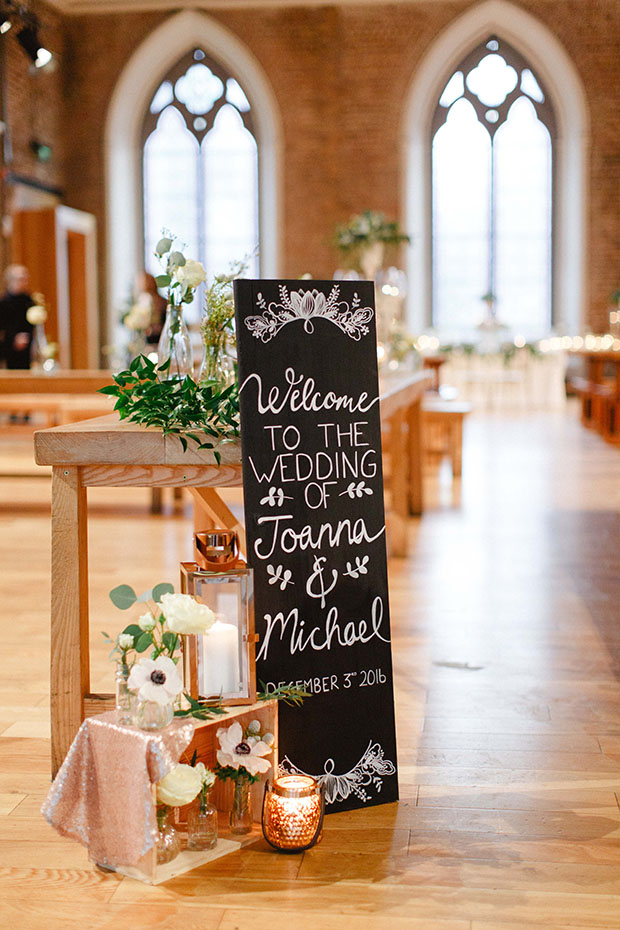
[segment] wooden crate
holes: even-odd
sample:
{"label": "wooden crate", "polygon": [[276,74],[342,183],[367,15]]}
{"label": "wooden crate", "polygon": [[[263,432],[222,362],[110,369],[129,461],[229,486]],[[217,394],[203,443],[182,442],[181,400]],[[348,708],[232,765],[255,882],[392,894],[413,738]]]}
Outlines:
{"label": "wooden crate", "polygon": [[[252,786],[252,809],[255,823],[252,833],[241,837],[230,834],[227,827],[227,816],[232,804],[233,782],[216,782],[210,799],[220,812],[218,843],[214,849],[203,851],[191,851],[184,849],[172,862],[157,866],[155,847],[151,849],[135,866],[124,866],[106,867],[103,871],[114,871],[150,884],[159,884],[229,853],[234,852],[255,841],[261,834],[260,825],[264,783],[278,768],[278,722],[277,701],[271,700],[249,705],[238,705],[227,708],[227,713],[212,720],[198,723],[192,742],[179,761],[189,763],[196,749],[197,759],[212,769],[216,762],[216,752],[219,745],[215,734],[220,726],[228,727],[236,720],[244,727],[253,719],[261,720],[261,732],[273,732],[275,739],[272,755],[268,757],[273,767]],[[186,831],[187,807],[177,809],[176,826],[184,842]],[[157,803],[153,785],[153,806]]]}

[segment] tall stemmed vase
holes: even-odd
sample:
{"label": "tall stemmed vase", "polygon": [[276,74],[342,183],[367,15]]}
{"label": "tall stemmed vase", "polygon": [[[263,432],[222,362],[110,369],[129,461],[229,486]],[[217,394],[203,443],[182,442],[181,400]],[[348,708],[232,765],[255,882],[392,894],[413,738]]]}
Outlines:
{"label": "tall stemmed vase", "polygon": [[163,366],[170,358],[170,364],[165,377],[172,378],[182,378],[193,373],[193,355],[189,332],[183,316],[182,307],[171,304],[167,305],[166,317],[158,345],[158,364]]}

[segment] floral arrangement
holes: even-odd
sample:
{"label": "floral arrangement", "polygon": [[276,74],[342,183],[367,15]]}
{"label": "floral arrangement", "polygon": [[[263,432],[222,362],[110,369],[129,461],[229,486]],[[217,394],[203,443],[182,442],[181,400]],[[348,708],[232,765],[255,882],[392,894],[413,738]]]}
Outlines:
{"label": "floral arrangement", "polygon": [[[130,690],[136,692],[140,700],[163,704],[171,703],[182,692],[183,684],[176,665],[178,658],[176,654],[181,645],[181,636],[191,633],[205,635],[216,620],[210,608],[186,594],[175,594],[172,584],[161,583],[139,596],[130,585],[119,585],[109,593],[111,601],[121,610],[128,609],[137,603],[152,604],[138,619],[136,623],[130,624],[113,640],[104,632],[105,639],[114,645],[110,656],[117,657],[129,674],[127,685]],[[150,648],[150,657],[138,658]]]}
{"label": "floral arrangement", "polygon": [[192,802],[199,794],[202,788],[202,777],[198,768],[184,763],[180,763],[156,784],[156,792],[157,802],[168,807],[181,807]]}
{"label": "floral arrangement", "polygon": [[198,261],[186,258],[180,250],[172,248],[176,240],[173,234],[164,231],[164,234],[155,246],[155,254],[164,270],[155,280],[158,287],[167,290],[167,301],[173,307],[180,307],[184,303],[188,304],[193,301],[195,291],[200,284],[206,281],[206,273],[202,264]]}
{"label": "floral arrangement", "polygon": [[221,357],[228,345],[235,346],[234,316],[234,307],[232,282],[243,276],[248,267],[249,257],[231,264],[228,274],[217,274],[205,292],[204,313],[201,322],[201,335],[205,350],[205,360],[200,375],[201,383],[211,380],[218,380],[218,374],[221,367]]}
{"label": "floral arrangement", "polygon": [[345,254],[356,251],[360,251],[367,247],[376,243],[391,244],[397,244],[410,241],[410,237],[401,232],[397,222],[387,220],[384,213],[367,210],[362,213],[351,217],[348,223],[337,227],[335,237],[336,247]]}
{"label": "floral arrangement", "polygon": [[271,763],[263,756],[270,755],[275,738],[271,732],[261,736],[261,724],[259,720],[252,720],[244,730],[237,720],[228,728],[222,727],[218,729],[216,735],[221,747],[217,751],[217,763],[214,774],[221,780],[231,779],[236,782],[242,779],[251,783],[259,780],[260,774],[267,772],[271,767]]}

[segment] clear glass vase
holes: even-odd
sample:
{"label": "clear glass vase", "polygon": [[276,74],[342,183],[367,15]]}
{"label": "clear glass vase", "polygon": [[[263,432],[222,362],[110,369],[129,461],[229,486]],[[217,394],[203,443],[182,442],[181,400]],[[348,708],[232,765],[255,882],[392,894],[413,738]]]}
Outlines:
{"label": "clear glass vase", "polygon": [[188,375],[193,376],[193,354],[189,332],[182,313],[182,308],[174,306],[169,304],[166,311],[166,316],[158,344],[158,362],[160,366],[170,360],[169,369],[161,374],[164,379],[177,378],[182,378]]}
{"label": "clear glass vase", "polygon": [[171,821],[171,816],[173,809],[166,805],[159,805],[156,814],[157,818],[158,834],[155,842],[157,857],[157,864],[164,864],[173,860],[181,852],[181,842],[180,837]]}
{"label": "clear glass vase", "polygon": [[157,702],[145,701],[136,698],[134,705],[133,723],[141,729],[150,730],[164,729],[172,720],[174,716],[174,703],[161,704]]}
{"label": "clear glass vase", "polygon": [[223,336],[214,343],[203,343],[203,355],[198,378],[200,384],[212,381],[219,383],[222,387],[228,386],[234,380],[234,364],[232,358],[227,354],[225,336]]}
{"label": "clear glass vase", "polygon": [[135,696],[128,688],[128,681],[130,669],[126,662],[120,661],[116,663],[115,680],[116,710],[117,722],[120,724],[129,725],[133,723],[134,717],[134,706]]}
{"label": "clear glass vase", "polygon": [[45,362],[50,356],[48,343],[45,331],[44,324],[40,323],[33,326],[32,338],[30,348],[30,367],[34,369],[39,369],[43,367]]}
{"label": "clear glass vase", "polygon": [[239,775],[234,784],[234,791],[232,808],[230,814],[229,820],[231,833],[236,834],[246,834],[252,831],[253,821],[251,806],[251,792],[250,794],[251,783],[246,777]]}
{"label": "clear glass vase", "polygon": [[218,835],[218,816],[216,807],[210,802],[208,794],[199,796],[188,812],[187,819],[187,849],[197,851],[212,849],[216,846]]}

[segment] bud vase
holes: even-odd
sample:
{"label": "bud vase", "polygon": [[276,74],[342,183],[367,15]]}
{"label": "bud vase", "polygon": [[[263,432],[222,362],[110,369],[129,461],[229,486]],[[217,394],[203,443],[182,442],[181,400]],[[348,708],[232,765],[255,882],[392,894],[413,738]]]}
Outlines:
{"label": "bud vase", "polygon": [[198,796],[197,800],[188,811],[187,820],[187,849],[197,851],[211,849],[216,846],[218,835],[218,819],[217,810],[214,805],[210,802],[208,794]]}
{"label": "bud vase", "polygon": [[161,704],[157,702],[138,700],[135,701],[135,706],[133,718],[133,723],[140,728],[146,730],[153,730],[162,729],[168,725],[172,720],[174,716],[174,703],[169,703]]}
{"label": "bud vase", "polygon": [[233,360],[226,354],[226,343],[224,338],[216,343],[203,343],[203,356],[198,379],[201,386],[207,382],[217,382],[223,388],[231,384],[234,378],[234,369]]}
{"label": "bud vase", "polygon": [[125,725],[129,725],[133,723],[134,701],[135,697],[128,687],[128,681],[130,670],[126,662],[119,661],[116,665],[115,680],[116,706],[116,711],[117,723]]}
{"label": "bud vase", "polygon": [[169,368],[161,375],[163,379],[182,378],[188,375],[193,375],[193,356],[189,332],[183,316],[181,307],[168,305],[165,319],[158,345],[158,366],[164,365],[170,358]]}
{"label": "bud vase", "polygon": [[158,834],[155,842],[157,857],[157,864],[164,864],[173,860],[181,852],[181,841],[179,835],[170,820],[170,815],[173,809],[166,805],[157,806],[156,814],[157,818]]}
{"label": "bud vase", "polygon": [[44,325],[41,323],[34,325],[30,349],[30,366],[34,369],[39,369],[43,367],[45,362],[49,357],[49,347],[45,331]]}
{"label": "bud vase", "polygon": [[245,776],[238,776],[234,783],[234,789],[233,802],[229,820],[231,833],[236,834],[246,834],[252,831],[253,820],[251,806],[250,782]]}

